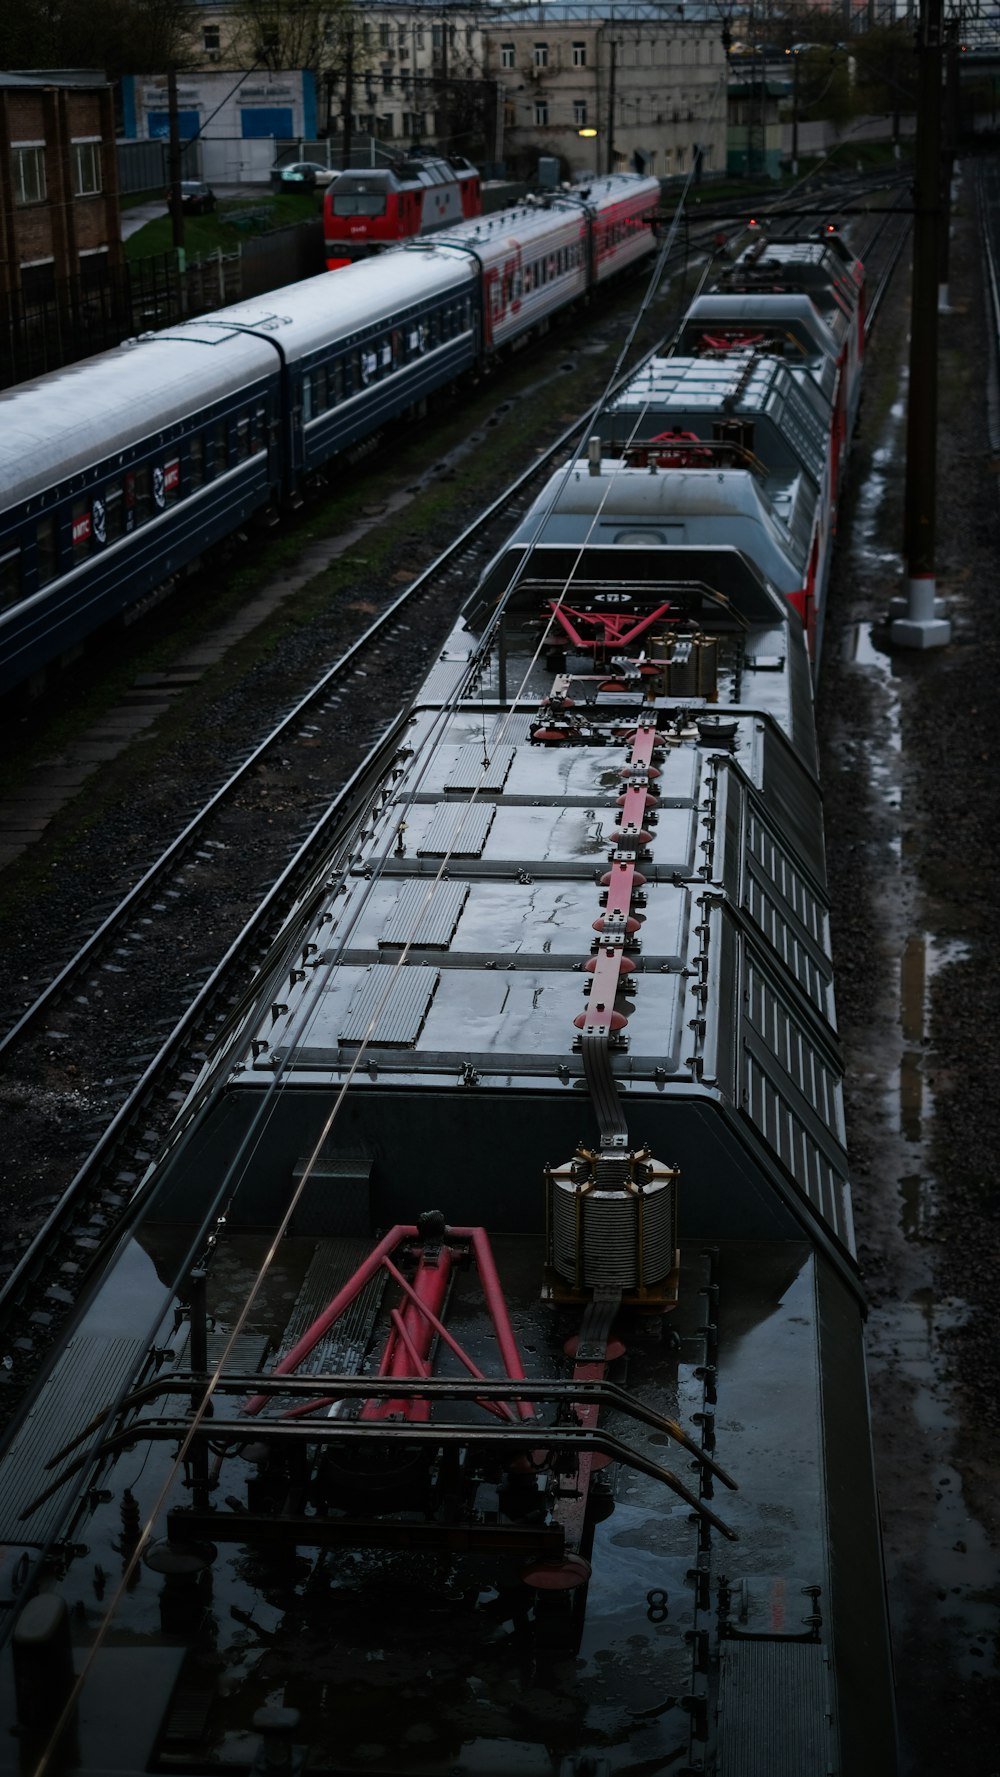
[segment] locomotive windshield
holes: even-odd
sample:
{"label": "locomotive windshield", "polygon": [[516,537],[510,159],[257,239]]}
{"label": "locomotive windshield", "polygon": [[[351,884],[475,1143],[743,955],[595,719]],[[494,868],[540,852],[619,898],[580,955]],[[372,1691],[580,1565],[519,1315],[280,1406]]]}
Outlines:
{"label": "locomotive windshield", "polygon": [[333,199],[334,214],[341,216],[377,216],[385,213],[386,203],[384,193],[367,194],[360,192],[348,192],[341,194],[337,194]]}
{"label": "locomotive windshield", "polygon": [[389,174],[381,170],[341,174],[331,189],[331,203],[335,214],[342,216],[377,216],[385,213],[387,192],[391,182]]}

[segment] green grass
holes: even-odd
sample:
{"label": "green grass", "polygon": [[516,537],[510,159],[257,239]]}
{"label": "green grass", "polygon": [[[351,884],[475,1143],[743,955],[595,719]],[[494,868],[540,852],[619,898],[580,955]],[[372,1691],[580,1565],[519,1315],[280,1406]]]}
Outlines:
{"label": "green grass", "polygon": [[[240,242],[257,235],[315,218],[321,209],[321,199],[316,192],[268,193],[223,200],[214,212],[206,215],[185,214],[185,250],[189,261],[211,256],[220,248],[225,252],[234,251]],[[164,205],[164,214],[138,229],[124,244],[126,259],[136,260],[168,252],[174,247],[171,218]],[[151,201],[148,193],[143,201]]]}

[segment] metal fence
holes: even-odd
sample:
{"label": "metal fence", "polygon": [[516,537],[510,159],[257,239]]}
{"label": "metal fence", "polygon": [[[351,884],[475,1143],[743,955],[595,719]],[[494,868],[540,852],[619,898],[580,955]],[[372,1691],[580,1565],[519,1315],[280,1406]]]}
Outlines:
{"label": "metal fence", "polygon": [[318,273],[324,269],[323,223],[318,219],[246,240],[234,253],[219,252],[188,265],[182,276],[173,251],[129,262],[107,274],[104,281],[84,284],[78,279],[64,280],[49,297],[27,301],[17,293],[0,300],[0,387],[9,387],[120,344],[122,340],[173,325],[188,316],[208,312]]}

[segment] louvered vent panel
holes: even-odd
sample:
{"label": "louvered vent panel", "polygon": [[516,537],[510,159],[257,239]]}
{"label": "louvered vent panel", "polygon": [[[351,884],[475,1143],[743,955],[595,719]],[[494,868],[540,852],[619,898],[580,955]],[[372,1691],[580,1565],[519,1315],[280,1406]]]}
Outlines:
{"label": "louvered vent panel", "polygon": [[744,1056],[745,1109],[764,1140],[785,1165],[816,1211],[849,1249],[853,1249],[853,1237],[846,1200],[846,1171],[835,1166],[803,1124],[771,1075],[750,1051],[746,1049]]}
{"label": "louvered vent panel", "polygon": [[390,966],[375,966],[366,971],[366,980],[348,1010],[338,1035],[341,1043],[367,1042],[385,1046],[411,1046],[417,1041],[439,979],[438,971],[420,967],[395,970]]}
{"label": "louvered vent panel", "polygon": [[448,949],[469,893],[469,884],[458,881],[443,881],[435,883],[418,879],[406,884],[378,939],[379,946],[401,946],[409,943],[420,948]]}
{"label": "louvered vent panel", "polygon": [[35,1498],[51,1486],[57,1472],[44,1466],[53,1450],[67,1446],[91,1421],[100,1409],[113,1404],[137,1363],[145,1342],[126,1338],[77,1337],[40,1392],[37,1403],[0,1465],[0,1542],[43,1544],[59,1532],[63,1515],[79,1491],[79,1477],[74,1474],[60,1490],[23,1521],[20,1515]]}
{"label": "louvered vent panel", "polygon": [[721,1644],[716,1771],[719,1777],[829,1777],[837,1751],[830,1726],[830,1702],[826,1651],[821,1643],[724,1640]]}
{"label": "louvered vent panel", "polygon": [[760,1036],[765,1046],[820,1119],[840,1139],[844,1137],[839,1076],[823,1061],[802,1026],[798,1024],[761,971],[750,962],[748,974],[750,996],[748,1017],[752,1027]]}
{"label": "louvered vent panel", "polygon": [[751,876],[747,884],[746,899],[747,910],[769,945],[791,973],[817,1009],[828,1021],[832,1023],[832,966],[825,962],[821,964],[796,931],[784,918],[779,908],[768,894],[763,883]]}
{"label": "louvered vent panel", "polygon": [[417,856],[440,857],[480,857],[496,811],[492,804],[477,804],[472,806],[441,804],[433,817],[423,840],[417,847]]}
{"label": "louvered vent panel", "polygon": [[484,749],[482,745],[469,745],[461,748],[445,786],[447,791],[502,791],[515,755],[515,746],[505,744],[486,750],[488,764],[484,764]]}
{"label": "louvered vent panel", "polygon": [[495,721],[490,737],[490,745],[496,742],[508,743],[515,748],[528,740],[531,724],[538,720],[538,713],[536,709],[525,711],[515,711],[501,715]]}

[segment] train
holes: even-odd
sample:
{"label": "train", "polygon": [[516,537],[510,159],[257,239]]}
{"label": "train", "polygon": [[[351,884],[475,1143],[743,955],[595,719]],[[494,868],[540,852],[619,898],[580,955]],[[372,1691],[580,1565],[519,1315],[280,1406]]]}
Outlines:
{"label": "train", "polygon": [[662,1771],[722,1777],[890,1777],[897,1768],[891,1661],[863,1347],[865,1305],[852,1224],[812,686],[828,563],[818,560],[807,605],[817,502],[834,500],[860,384],[864,270],[840,240],[756,243],[694,301],[674,353],[653,360],[595,421],[470,591],[430,675],[343,796],[329,853],[249,995],[232,1009],[160,1155],[136,1183],[129,1230],[0,1454],[0,1680],[18,1736],[0,1743],[0,1771],[157,1772],[318,1772],[330,1777],[623,1777]]}
{"label": "train", "polygon": [[310,479],[445,388],[490,369],[509,350],[652,253],[660,187],[655,179],[617,174],[539,205],[526,205],[482,219],[458,222],[445,233],[148,335],[0,394],[0,695],[31,683],[103,625],[143,604],[245,523],[299,502]]}
{"label": "train", "polygon": [[381,167],[351,169],[339,174],[324,193],[323,218],[327,270],[334,270],[402,243],[482,214],[481,180],[477,168],[462,157],[414,153],[401,162]]}

